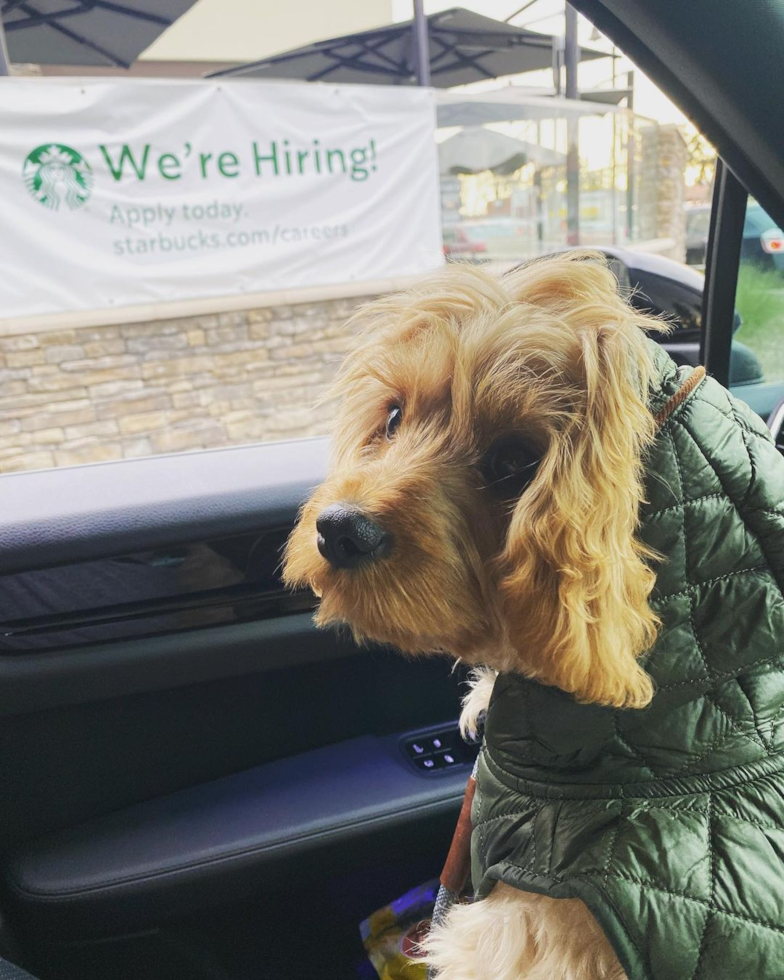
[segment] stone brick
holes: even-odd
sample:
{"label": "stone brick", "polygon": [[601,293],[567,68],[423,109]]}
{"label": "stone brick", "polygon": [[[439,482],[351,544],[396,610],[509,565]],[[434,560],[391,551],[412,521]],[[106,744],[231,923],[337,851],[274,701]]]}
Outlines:
{"label": "stone brick", "polygon": [[8,417],[10,413],[17,413],[28,409],[47,409],[53,405],[87,396],[87,388],[79,388],[68,391],[44,392],[28,392],[26,382],[19,382],[23,387],[23,391],[9,391],[9,386],[6,382],[0,386],[3,397],[0,397],[0,417]]}
{"label": "stone brick", "polygon": [[[96,409],[89,401],[83,400],[70,401],[58,404],[55,412],[47,411],[37,411],[22,418],[21,423],[22,429],[27,432],[59,426],[76,425],[82,423],[88,423],[94,420],[96,415]],[[69,405],[80,406],[73,408],[64,408]]]}
{"label": "stone brick", "polygon": [[141,366],[142,376],[145,380],[152,380],[187,376],[202,371],[210,371],[214,362],[213,356],[203,355],[184,357],[170,360],[146,362]]}
{"label": "stone brick", "polygon": [[171,396],[173,407],[178,409],[189,408],[193,408],[200,405],[200,393],[195,391],[185,391],[176,393]]}
{"label": "stone brick", "polygon": [[249,324],[248,331],[250,339],[255,340],[267,340],[271,334],[271,330],[269,322],[266,321],[262,322],[253,322]]}
{"label": "stone brick", "polygon": [[58,369],[53,368],[52,373],[41,371],[30,377],[27,383],[28,389],[31,393],[42,392],[64,392],[63,397],[70,398],[76,398],[79,394],[87,392],[84,386],[85,379],[65,374]]}
{"label": "stone brick", "polygon": [[295,375],[270,376],[253,382],[253,392],[258,395],[274,395],[277,391],[285,390],[293,386],[314,385],[322,384],[324,379],[319,371],[311,371]]}
{"label": "stone brick", "polygon": [[137,365],[137,359],[129,354],[111,355],[99,357],[63,362],[62,369],[69,372],[107,371],[125,368]]}
{"label": "stone brick", "polygon": [[52,345],[46,347],[44,353],[46,362],[56,364],[69,360],[77,360],[85,358],[86,351],[82,346],[72,345]]}
{"label": "stone brick", "polygon": [[238,443],[246,441],[256,441],[263,440],[267,432],[266,419],[259,417],[249,417],[248,418],[226,423],[226,427],[229,438],[232,443]]}
{"label": "stone brick", "polygon": [[167,383],[166,390],[172,394],[179,393],[194,391],[195,382],[196,378],[203,377],[206,379],[205,383],[214,383],[211,376],[194,375],[189,378],[179,378]]}
{"label": "stone brick", "polygon": [[[129,380],[141,378],[142,374],[141,367],[137,363],[133,362],[123,367],[116,367],[99,370],[91,370],[85,371],[79,376],[79,380],[86,385],[93,386],[112,381]],[[73,362],[67,362],[66,367]]]}
{"label": "stone brick", "polygon": [[239,342],[247,341],[248,337],[248,328],[247,324],[244,320],[234,324],[226,324],[221,321],[221,325],[214,328],[210,328],[206,330],[206,336],[207,344],[211,346],[217,346]]}
{"label": "stone brick", "polygon": [[78,331],[79,343],[83,343],[101,342],[121,337],[121,330],[119,326],[111,325],[105,325],[96,327],[82,328]]}
{"label": "stone brick", "polygon": [[145,353],[149,351],[170,350],[180,350],[188,347],[187,335],[182,334],[175,334],[159,335],[155,334],[141,337],[130,337],[124,342],[129,353]]}
{"label": "stone brick", "polygon": [[[65,346],[77,344],[77,331],[73,329],[67,330],[58,330],[37,334],[39,345],[43,347],[54,346]],[[79,340],[84,342],[85,338],[81,330]]]}
{"label": "stone brick", "polygon": [[38,452],[22,452],[4,460],[0,460],[0,472],[9,472],[26,470],[47,469],[55,466],[55,455],[50,451],[40,451]]}
{"label": "stone brick", "polygon": [[189,449],[197,449],[218,447],[227,444],[226,435],[222,427],[214,422],[193,427],[171,428],[152,434],[151,440],[154,452],[177,452]]}
{"label": "stone brick", "polygon": [[305,429],[313,423],[313,414],[311,410],[307,409],[300,409],[295,411],[281,412],[267,417],[267,429],[271,432],[291,432],[292,430]]}
{"label": "stone brick", "polygon": [[126,351],[126,341],[118,336],[117,338],[97,340],[84,344],[84,352],[88,358],[99,358],[112,355],[121,354]]}
{"label": "stone brick", "polygon": [[143,437],[138,438],[122,439],[122,445],[123,456],[126,458],[137,457],[153,455],[152,444],[149,438]]}
{"label": "stone brick", "polygon": [[274,319],[274,314],[272,309],[268,307],[256,309],[247,311],[247,321],[249,325],[253,324],[268,323]]}
{"label": "stone brick", "polygon": [[59,427],[43,429],[37,430],[31,433],[30,440],[33,444],[47,445],[65,442],[66,437],[63,428]]}
{"label": "stone brick", "polygon": [[97,440],[91,440],[86,444],[77,448],[64,448],[56,450],[53,455],[57,466],[65,466],[80,465],[87,463],[110,461],[121,459],[123,455],[121,445],[117,443],[102,443]]}
{"label": "stone brick", "polygon": [[144,382],[140,379],[127,379],[125,380],[117,380],[107,381],[91,385],[89,391],[91,398],[96,400],[106,398],[114,398],[131,393],[135,393],[141,391],[144,387]]}
{"label": "stone brick", "polygon": [[175,334],[180,333],[179,321],[174,320],[170,321],[155,321],[144,323],[137,323],[120,326],[120,335],[126,338],[133,338],[145,336]]}
{"label": "stone brick", "polygon": [[10,351],[5,354],[6,365],[10,368],[23,368],[46,363],[46,353],[41,349],[32,349],[23,351],[15,352]]}
{"label": "stone brick", "polygon": [[221,312],[218,316],[218,324],[220,328],[235,327],[247,324],[247,311],[243,310]]}
{"label": "stone brick", "polygon": [[19,419],[12,419],[5,421],[0,421],[0,437],[6,438],[20,433],[22,429],[22,425]]}
{"label": "stone brick", "polygon": [[206,333],[204,329],[198,328],[187,330],[186,335],[189,347],[201,347],[205,345],[206,341]]}
{"label": "stone brick", "polygon": [[[26,392],[27,386],[24,380],[15,380],[1,381],[0,379],[0,392],[8,396],[23,396]],[[4,400],[0,397],[0,403]]]}
{"label": "stone brick", "polygon": [[37,335],[26,335],[0,337],[0,350],[16,352],[33,350],[40,347],[39,339]]}
{"label": "stone brick", "polygon": [[172,397],[163,392],[145,391],[137,392],[135,391],[123,398],[99,403],[96,407],[96,413],[99,419],[112,419],[131,414],[138,414],[170,408],[173,404]]}
{"label": "stone brick", "polygon": [[169,422],[168,413],[165,411],[151,411],[137,414],[131,414],[123,416],[119,420],[119,424],[120,432],[125,435],[128,434],[149,433],[153,430],[161,429],[167,426]]}
{"label": "stone brick", "polygon": [[113,419],[105,419],[107,420],[89,422],[82,424],[65,427],[66,439],[71,440],[92,437],[103,438],[116,436],[119,432],[118,422]]}

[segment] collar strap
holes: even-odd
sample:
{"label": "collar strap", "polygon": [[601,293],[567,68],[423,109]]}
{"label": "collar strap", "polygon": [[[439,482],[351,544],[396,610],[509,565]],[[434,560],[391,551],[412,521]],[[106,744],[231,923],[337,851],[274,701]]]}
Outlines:
{"label": "collar strap", "polygon": [[654,415],[654,420],[659,427],[663,425],[669,417],[688,397],[705,377],[706,373],[704,366],[697,366],[677,391],[672,395],[659,412]]}

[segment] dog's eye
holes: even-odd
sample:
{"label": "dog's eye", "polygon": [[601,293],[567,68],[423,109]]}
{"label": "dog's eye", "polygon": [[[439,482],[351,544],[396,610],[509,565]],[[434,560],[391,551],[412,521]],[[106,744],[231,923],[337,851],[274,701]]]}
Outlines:
{"label": "dog's eye", "polygon": [[534,477],[541,455],[516,437],[501,440],[492,446],[482,462],[481,469],[487,486],[505,497],[519,496]]}
{"label": "dog's eye", "polygon": [[393,406],[389,411],[386,422],[386,439],[392,439],[402,420],[402,409],[398,406]]}

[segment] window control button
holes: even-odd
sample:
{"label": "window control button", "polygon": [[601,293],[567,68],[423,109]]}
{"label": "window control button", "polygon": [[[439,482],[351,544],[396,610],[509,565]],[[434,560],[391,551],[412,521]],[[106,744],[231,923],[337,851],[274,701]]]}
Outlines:
{"label": "window control button", "polygon": [[443,747],[443,742],[441,737],[435,737],[430,740],[432,745],[435,750],[441,750]]}
{"label": "window control button", "polygon": [[443,759],[446,765],[452,765],[456,764],[456,760],[454,756],[450,753],[446,753],[443,755]]}
{"label": "window control button", "polygon": [[425,747],[420,744],[415,742],[410,745],[410,747],[415,756],[423,755],[425,751]]}
{"label": "window control button", "polygon": [[426,771],[429,771],[437,768],[436,760],[432,758],[425,758],[416,760],[418,767]]}

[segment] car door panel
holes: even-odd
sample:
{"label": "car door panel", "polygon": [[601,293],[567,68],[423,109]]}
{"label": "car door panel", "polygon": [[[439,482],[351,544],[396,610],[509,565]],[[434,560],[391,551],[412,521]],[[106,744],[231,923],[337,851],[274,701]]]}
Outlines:
{"label": "car door panel", "polygon": [[[327,459],[324,439],[4,477],[0,491],[7,517],[0,532],[3,563],[0,584],[0,850],[4,871],[4,905],[21,928],[42,938],[80,940],[128,934],[210,906],[234,904],[347,853],[368,855],[369,841],[385,842],[420,862],[426,847],[436,865],[470,768],[462,763],[446,774],[424,775],[408,766],[398,744],[399,735],[456,719],[462,677],[445,658],[407,660],[381,647],[358,648],[346,633],[316,630],[311,621],[312,594],[284,594],[278,572],[281,546],[304,498],[323,476]],[[205,607],[219,619],[200,618]]]}

